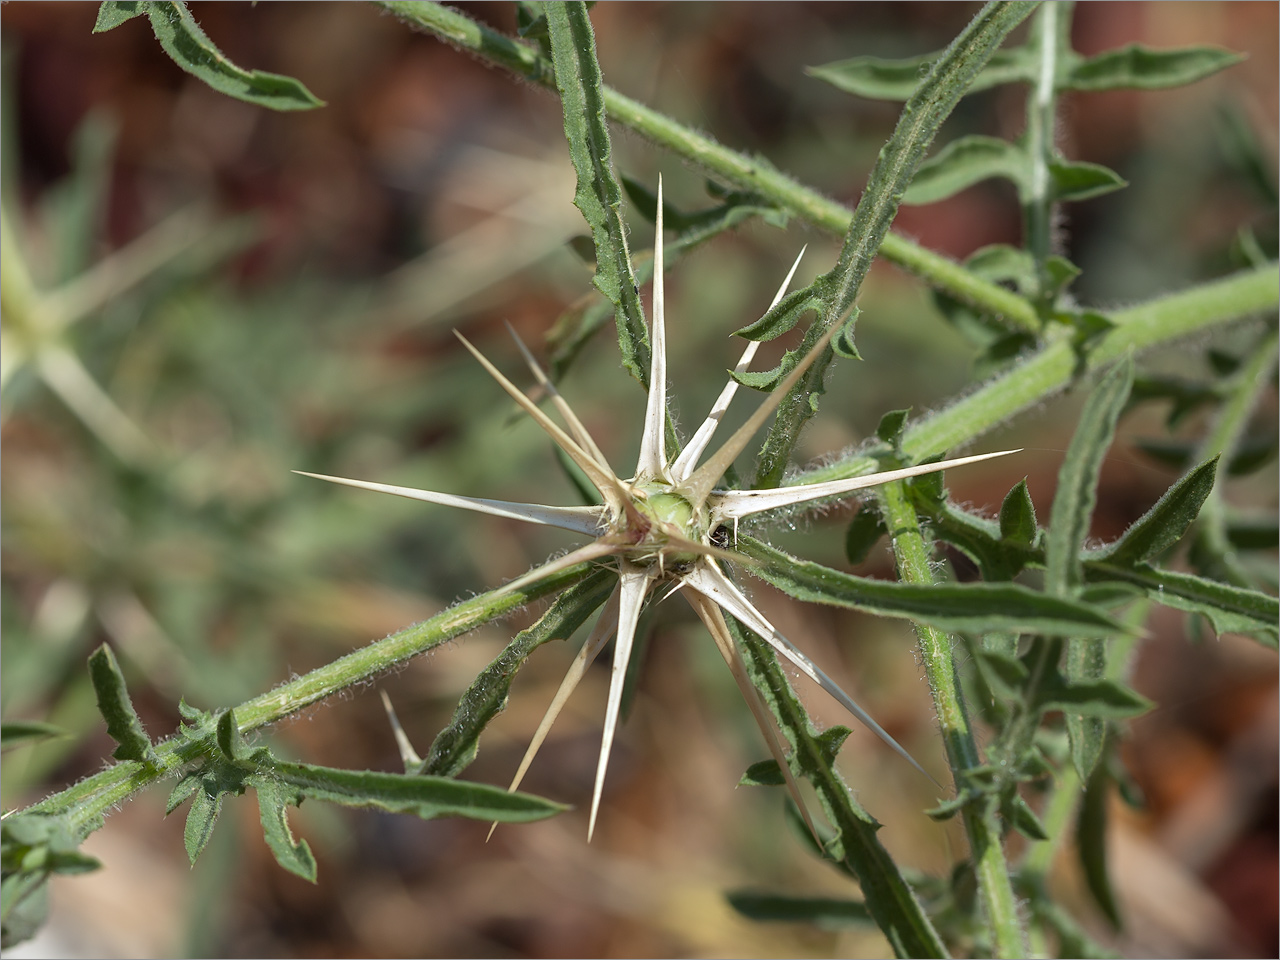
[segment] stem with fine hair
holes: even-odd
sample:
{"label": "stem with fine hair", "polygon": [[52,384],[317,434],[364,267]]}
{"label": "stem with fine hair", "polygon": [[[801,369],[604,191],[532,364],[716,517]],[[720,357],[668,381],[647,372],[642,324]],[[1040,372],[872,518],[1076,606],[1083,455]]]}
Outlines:
{"label": "stem with fine hair", "polygon": [[[994,798],[980,797],[962,807],[962,817],[971,850],[983,910],[997,958],[1026,957],[1027,945],[1019,916],[997,820]],[[962,698],[949,635],[917,622],[915,629],[947,757],[958,793],[963,791],[972,773],[981,763],[969,717]],[[886,524],[891,537],[900,580],[905,583],[930,584],[934,581],[929,569],[929,552],[903,482],[893,482],[879,489]]]}

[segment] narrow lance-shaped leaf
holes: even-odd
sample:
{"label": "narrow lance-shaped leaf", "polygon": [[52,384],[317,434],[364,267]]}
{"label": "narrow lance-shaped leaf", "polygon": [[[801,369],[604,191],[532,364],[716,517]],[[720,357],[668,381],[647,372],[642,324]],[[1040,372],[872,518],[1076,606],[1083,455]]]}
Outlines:
{"label": "narrow lance-shaped leaf", "polygon": [[1116,930],[1121,929],[1121,917],[1118,903],[1109,876],[1106,853],[1107,814],[1111,777],[1104,763],[1095,768],[1086,785],[1077,821],[1076,844],[1087,887],[1104,914]]}
{"label": "narrow lance-shaped leaf", "polygon": [[[1094,508],[1100,468],[1133,383],[1133,359],[1128,356],[1102,377],[1087,401],[1061,467],[1046,540],[1046,592],[1061,597],[1070,596],[1083,579],[1080,554],[1086,539]],[[1106,723],[1068,711],[1066,721],[1073,761],[1083,780],[1087,779],[1101,754]],[[1066,652],[1065,675],[1072,684],[1101,679],[1106,673],[1106,648],[1103,639],[1072,638]]]}
{"label": "narrow lance-shaped leaf", "polygon": [[620,347],[625,367],[644,385],[648,385],[649,346],[621,213],[621,191],[613,173],[610,140],[603,97],[603,85],[596,54],[594,35],[584,3],[573,1],[544,6],[557,85],[562,101],[565,131],[578,179],[575,202],[591,229],[596,249],[595,285],[615,306]]}
{"label": "narrow lance-shaped leaf", "polygon": [[0,749],[7,750],[11,748],[52,738],[69,736],[68,732],[61,727],[41,721],[5,721],[0,726]]}
{"label": "narrow lance-shaped leaf", "polygon": [[824,603],[922,621],[945,631],[970,631],[1007,630],[1021,632],[1044,632],[1087,637],[1107,636],[1125,630],[1119,623],[1091,607],[1066,598],[1052,597],[1014,583],[908,584],[859,577],[791,556],[752,538],[740,537],[738,543],[740,551],[761,563],[750,570],[785,593],[803,601]]}
{"label": "narrow lance-shaped leaf", "polygon": [[1201,507],[1213,489],[1219,457],[1215,457],[1196,467],[1170,487],[1158,501],[1116,541],[1095,556],[1101,561],[1123,565],[1130,565],[1154,559],[1171,547],[1179,540],[1194,521]]}
{"label": "narrow lance-shaped leaf", "polygon": [[138,761],[154,767],[159,765],[159,760],[129,697],[123,675],[111,649],[104,643],[89,657],[89,669],[100,712],[106,722],[108,734],[119,744],[113,755],[116,759]]}
{"label": "narrow lance-shaped leaf", "polygon": [[1100,91],[1122,89],[1159,89],[1189,84],[1242,61],[1244,56],[1220,48],[1199,46],[1154,50],[1136,43],[1108,51],[1075,63],[1066,78],[1065,88],[1078,91]]}
{"label": "narrow lance-shaped leaf", "polygon": [[[806,73],[851,94],[872,99],[907,101],[920,84],[922,76],[944,51],[936,51],[911,58],[892,59],[864,56],[806,68]],[[1034,58],[1025,46],[1013,49],[997,51],[970,84],[966,92],[971,93],[1007,83],[1031,80],[1034,74]]]}
{"label": "narrow lance-shaped leaf", "polygon": [[1029,160],[1019,145],[996,138],[978,135],[973,135],[960,138],[948,144],[935,155],[922,163],[903,199],[906,204],[926,204],[943,200],[985,179],[1000,177],[1012,181],[1022,193],[1022,185],[1028,175]]}
{"label": "narrow lance-shaped leaf", "polygon": [[741,915],[756,921],[794,922],[811,924],[821,929],[837,929],[849,926],[865,926],[873,922],[865,903],[841,898],[809,897],[743,892],[730,892],[726,897],[730,905]]}
{"label": "narrow lance-shaped leaf", "polygon": [[[811,327],[800,350],[807,353],[824,335],[840,325],[853,306],[864,279],[897,212],[902,197],[943,121],[1010,31],[1034,9],[1035,3],[988,2],[938,59],[904,108],[893,135],[882,149],[854,213],[839,259],[830,274],[831,289],[822,320]],[[754,487],[771,487],[779,485],[799,433],[813,413],[831,353],[824,351],[794,390],[780,405],[777,416],[761,450]]]}
{"label": "narrow lance-shaped leaf", "polygon": [[182,0],[138,0],[137,3],[105,3],[100,7],[95,33],[110,30],[143,11],[149,16],[154,34],[162,47],[179,66],[221,93],[260,106],[281,111],[313,109],[325,104],[296,79],[258,70],[244,70],[228,60],[199,26]]}

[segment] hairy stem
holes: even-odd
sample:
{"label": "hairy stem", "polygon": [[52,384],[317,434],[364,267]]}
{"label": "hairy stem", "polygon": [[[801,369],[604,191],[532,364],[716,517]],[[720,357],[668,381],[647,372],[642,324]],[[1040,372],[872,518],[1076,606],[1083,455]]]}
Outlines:
{"label": "hairy stem", "polygon": [[[495,590],[458,604],[429,619],[379,640],[233,708],[240,731],[244,733],[274,723],[334,694],[367,681],[435,647],[509,613],[527,603],[584,579],[593,567],[581,563],[519,590]],[[123,761],[31,806],[28,811],[51,813],[70,812],[84,833],[91,832],[114,806],[141,790],[172,775],[214,747],[174,737],[155,746],[159,761],[154,767],[133,761]]]}
{"label": "hairy stem", "polygon": [[[606,85],[602,96],[608,117],[709,172],[756,193],[819,228],[836,235],[847,234],[854,214],[849,208],[792,179],[766,161],[739,153]],[[551,62],[539,52],[439,4],[401,0],[374,0],[377,6],[457,47],[540,85],[555,89]],[[879,251],[885,258],[962,301],[998,317],[1012,327],[1032,332],[1040,329],[1036,311],[1027,300],[999,286],[976,277],[958,263],[891,232],[885,236]]]}
{"label": "hairy stem", "polygon": [[[1275,310],[1279,296],[1276,264],[1269,264],[1112,313],[1109,318],[1117,325],[1084,357],[1084,373],[1104,367],[1131,350],[1136,352],[1159,346],[1269,310]],[[1069,386],[1081,372],[1079,356],[1065,333],[973,393],[906,427],[902,442],[903,451],[914,461],[965,446],[1002,423]],[[876,469],[876,461],[870,453],[860,453],[797,476],[791,482],[810,483],[861,475]]]}
{"label": "hairy stem", "polygon": [[[1027,945],[1017,909],[994,803],[984,800],[964,805],[962,813],[966,833],[969,839],[982,907],[996,956],[1006,958],[1026,956]],[[947,757],[958,792],[963,790],[972,772],[982,763],[962,697],[950,637],[937,629],[917,623],[916,630]],[[933,584],[929,566],[929,550],[920,531],[918,520],[902,482],[894,482],[879,489],[885,520],[892,540],[900,580],[906,583]]]}

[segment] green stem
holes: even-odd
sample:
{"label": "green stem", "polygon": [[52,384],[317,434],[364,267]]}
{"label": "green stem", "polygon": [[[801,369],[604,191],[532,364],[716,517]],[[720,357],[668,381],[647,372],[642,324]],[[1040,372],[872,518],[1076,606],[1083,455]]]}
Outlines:
{"label": "green stem", "polygon": [[[854,214],[849,208],[792,179],[762,159],[745,156],[605,85],[602,98],[609,118],[725,180],[756,193],[819,228],[836,235],[847,235]],[[439,4],[406,0],[373,0],[376,4],[415,26],[428,30],[446,42],[542,86],[555,89],[551,62],[539,52]],[[882,256],[956,298],[998,318],[1016,329],[1036,333],[1040,326],[1035,309],[1027,300],[997,285],[975,277],[961,265],[894,233],[885,236],[879,252]]]}
{"label": "green stem", "polygon": [[[521,589],[504,592],[495,590],[458,604],[429,619],[377,641],[233,708],[242,734],[274,723],[319,701],[378,676],[412,658],[552,592],[561,590],[585,578],[593,567],[581,563]],[[72,813],[76,824],[86,834],[97,828],[110,810],[135,793],[178,772],[184,766],[201,758],[212,747],[175,736],[155,746],[159,761],[152,767],[133,761],[121,762],[27,808],[32,812]]]}
{"label": "green stem", "polygon": [[[1131,350],[1137,352],[1159,346],[1275,308],[1278,300],[1277,268],[1274,262],[1116,312],[1109,317],[1117,325],[1085,357],[1084,371],[1092,371],[1109,364]],[[963,446],[1071,384],[1080,373],[1080,358],[1065,332],[1037,352],[966,397],[908,426],[903,435],[902,451],[914,461]],[[810,483],[861,475],[876,469],[877,459],[865,452],[796,476],[791,483]]]}
{"label": "green stem", "polygon": [[[994,804],[986,800],[965,804],[962,813],[984,913],[997,957],[1025,957],[1027,948],[1000,835]],[[949,635],[919,623],[916,630],[942,736],[957,792],[963,792],[972,772],[982,764],[962,697]],[[902,483],[890,483],[879,489],[902,583],[933,584],[929,564],[929,550],[920,531],[917,516]]]}
{"label": "green stem", "polygon": [[1042,4],[1037,20],[1035,41],[1038,45],[1037,73],[1028,94],[1025,147],[1030,164],[1030,172],[1023,204],[1026,246],[1034,261],[1036,274],[1036,308],[1043,313],[1048,313],[1051,284],[1047,266],[1052,249],[1054,205],[1050,166],[1055,158],[1054,133],[1056,119],[1057,83],[1063,33],[1069,28],[1070,5],[1062,2]]}
{"label": "green stem", "polygon": [[1228,536],[1225,500],[1222,493],[1230,460],[1239,443],[1250,418],[1264,391],[1268,389],[1275,374],[1278,341],[1276,329],[1271,329],[1253,349],[1235,374],[1233,387],[1196,456],[1195,463],[1221,456],[1218,479],[1201,509],[1196,521],[1196,546],[1213,568],[1209,574],[1240,586],[1252,586],[1251,579],[1237,559],[1236,551]]}

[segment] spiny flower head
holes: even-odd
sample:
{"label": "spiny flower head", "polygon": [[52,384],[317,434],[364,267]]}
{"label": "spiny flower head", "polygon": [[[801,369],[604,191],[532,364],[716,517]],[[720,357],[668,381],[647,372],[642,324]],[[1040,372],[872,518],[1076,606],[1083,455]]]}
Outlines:
{"label": "spiny flower head", "polygon": [[[586,475],[604,501],[599,506],[561,507],[479,499],[373,482],[310,474],[305,475],[342,484],[566,529],[595,538],[591,542],[504,585],[503,591],[514,590],[583,562],[612,558],[617,563],[618,583],[535,734],[510,787],[516,789],[572,690],[610,639],[617,638],[587,838],[594,830],[641,607],[656,587],[664,585],[667,596],[679,590],[708,629],[755,718],[799,808],[809,820],[777,735],[723,618],[728,613],[757,634],[918,769],[920,765],[814,663],[775,628],[726,574],[722,562],[751,563],[730,549],[738,520],[766,511],[849,494],[855,490],[1016,452],[1004,451],[909,467],[855,478],[761,490],[717,489],[716,483],[827,345],[838,324],[834,324],[729,439],[703,460],[703,456],[738,386],[731,378],[691,440],[672,458],[666,450],[666,346],[663,247],[662,188],[659,180],[654,259],[649,390],[640,450],[634,473],[628,480],[618,476],[580,421],[523,344],[515,339],[534,377],[565,423],[562,428],[459,334],[459,339],[501,386],[530,415]],[[752,341],[742,355],[735,372],[746,371],[759,344]],[[798,256],[772,303],[781,300],[799,264]]]}

